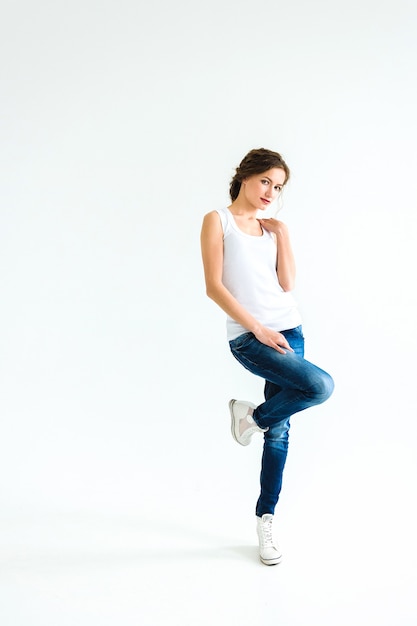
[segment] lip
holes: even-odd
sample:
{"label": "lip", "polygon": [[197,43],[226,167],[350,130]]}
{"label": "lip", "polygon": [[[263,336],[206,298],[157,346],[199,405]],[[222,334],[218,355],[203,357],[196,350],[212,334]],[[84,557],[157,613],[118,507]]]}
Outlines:
{"label": "lip", "polygon": [[261,198],[261,201],[266,205],[270,204],[271,201],[264,198]]}

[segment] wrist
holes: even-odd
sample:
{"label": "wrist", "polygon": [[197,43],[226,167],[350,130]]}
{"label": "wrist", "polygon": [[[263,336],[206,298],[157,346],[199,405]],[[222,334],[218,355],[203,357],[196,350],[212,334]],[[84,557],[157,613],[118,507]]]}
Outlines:
{"label": "wrist", "polygon": [[259,334],[262,331],[263,327],[262,325],[257,322],[255,322],[249,329],[249,331],[253,333],[255,336]]}
{"label": "wrist", "polygon": [[283,225],[276,229],[275,233],[277,236],[278,237],[288,237],[288,230],[285,225]]}

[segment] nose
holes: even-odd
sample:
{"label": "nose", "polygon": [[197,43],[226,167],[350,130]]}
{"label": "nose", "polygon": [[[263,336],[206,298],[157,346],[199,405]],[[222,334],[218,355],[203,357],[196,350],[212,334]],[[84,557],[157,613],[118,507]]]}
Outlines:
{"label": "nose", "polygon": [[279,195],[280,191],[280,190],[275,188],[269,187],[267,190],[267,197],[270,198],[275,198]]}

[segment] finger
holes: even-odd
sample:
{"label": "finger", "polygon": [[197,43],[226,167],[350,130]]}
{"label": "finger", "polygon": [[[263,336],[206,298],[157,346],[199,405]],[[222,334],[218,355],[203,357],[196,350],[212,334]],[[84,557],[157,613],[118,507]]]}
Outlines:
{"label": "finger", "polygon": [[287,350],[292,352],[294,351],[289,344],[285,339],[283,339],[277,344],[279,345],[283,348]]}
{"label": "finger", "polygon": [[277,351],[282,354],[286,354],[286,352],[280,345],[276,343],[272,343],[271,346],[273,348]]}

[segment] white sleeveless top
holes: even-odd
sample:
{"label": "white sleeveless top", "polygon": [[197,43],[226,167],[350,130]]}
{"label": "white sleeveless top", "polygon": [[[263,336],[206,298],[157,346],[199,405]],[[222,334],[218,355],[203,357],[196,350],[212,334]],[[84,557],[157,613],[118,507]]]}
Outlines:
{"label": "white sleeveless top", "polygon": [[[301,317],[294,298],[291,292],[284,292],[279,284],[276,269],[277,252],[275,239],[271,233],[263,229],[263,236],[253,236],[245,233],[238,227],[229,208],[217,210],[220,217],[223,229],[224,250],[223,273],[222,281],[225,286],[241,305],[261,324],[278,332],[296,327],[301,323]],[[227,320],[227,337],[229,341],[248,331],[228,315]]]}

